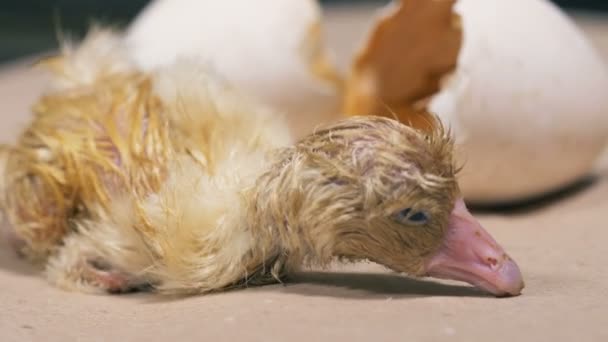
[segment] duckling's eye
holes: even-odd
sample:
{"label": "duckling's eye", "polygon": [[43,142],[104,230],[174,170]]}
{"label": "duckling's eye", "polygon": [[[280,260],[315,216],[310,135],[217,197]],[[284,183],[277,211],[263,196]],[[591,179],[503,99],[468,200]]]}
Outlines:
{"label": "duckling's eye", "polygon": [[411,208],[407,208],[402,210],[395,214],[394,218],[401,223],[406,224],[415,224],[417,225],[426,223],[428,220],[427,214],[421,211],[413,212]]}
{"label": "duckling's eye", "polygon": [[423,212],[417,212],[415,213],[409,217],[409,221],[417,223],[423,223],[427,221],[428,219],[427,215]]}

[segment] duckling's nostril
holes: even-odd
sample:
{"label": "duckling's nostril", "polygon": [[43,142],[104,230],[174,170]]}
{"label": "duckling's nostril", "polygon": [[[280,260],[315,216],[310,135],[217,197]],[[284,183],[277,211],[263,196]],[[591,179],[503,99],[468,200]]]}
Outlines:
{"label": "duckling's nostril", "polygon": [[495,268],[497,266],[498,262],[499,261],[495,258],[489,257],[486,259],[489,265],[493,268]]}

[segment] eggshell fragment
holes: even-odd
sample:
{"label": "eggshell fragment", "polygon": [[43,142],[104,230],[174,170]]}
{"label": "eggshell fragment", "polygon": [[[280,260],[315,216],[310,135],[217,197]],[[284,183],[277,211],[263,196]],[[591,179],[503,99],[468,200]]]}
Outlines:
{"label": "eggshell fragment", "polygon": [[[608,71],[595,49],[568,17],[550,2],[543,0],[459,0],[451,11],[460,17],[459,22],[447,14],[454,1],[409,0],[394,4],[388,8],[394,14],[380,21],[362,51],[362,56],[383,55],[394,53],[400,55],[416,54],[419,47],[434,44],[433,53],[447,57],[440,68],[432,68],[436,59],[431,58],[385,57],[368,58],[362,66],[355,63],[346,88],[347,99],[345,109],[350,115],[370,110],[376,114],[393,115],[367,103],[384,103],[404,121],[421,126],[412,118],[417,116],[400,108],[413,108],[420,113],[422,108],[438,115],[453,130],[457,143],[458,161],[465,166],[460,175],[460,185],[467,200],[483,203],[511,202],[554,191],[590,173],[608,138]],[[429,31],[414,18],[426,15],[424,10],[410,11],[408,15],[394,13],[405,12],[417,6],[424,6],[436,12],[439,27],[458,28],[453,24],[460,22],[462,41],[457,51],[452,43],[459,40],[456,33],[446,36],[446,31]],[[387,20],[401,23],[400,30],[390,31],[382,28]],[[416,29],[419,36],[405,36],[401,33]],[[388,65],[393,73],[380,72]],[[362,69],[369,75],[361,80]],[[450,73],[449,65],[455,66]]]}
{"label": "eggshell fragment", "polygon": [[288,115],[292,131],[299,136],[307,133],[315,126],[338,115],[341,84],[341,78],[323,44],[323,32],[321,24],[321,10],[316,0],[287,1],[283,0],[155,0],[130,25],[127,38],[135,61],[143,68],[149,70],[164,66],[182,58],[194,59],[211,67],[226,80],[260,102]]}
{"label": "eggshell fragment", "polygon": [[397,117],[402,121],[417,127],[427,127],[428,123],[426,116],[427,99],[439,90],[441,78],[448,72],[454,70],[461,43],[461,32],[459,28],[459,17],[452,11],[455,0],[440,0],[438,1],[410,1],[394,2],[380,13],[377,23],[373,28],[364,47],[355,58],[346,83],[344,101],[344,110],[347,114],[356,115],[372,114]]}

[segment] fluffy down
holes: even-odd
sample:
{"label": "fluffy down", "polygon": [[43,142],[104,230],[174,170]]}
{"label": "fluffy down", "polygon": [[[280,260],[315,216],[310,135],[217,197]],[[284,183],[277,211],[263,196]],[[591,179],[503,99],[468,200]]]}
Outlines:
{"label": "fluffy down", "polygon": [[[234,94],[229,87],[212,77],[212,72],[187,61],[147,74],[137,71],[126,55],[119,36],[109,31],[95,31],[77,48],[65,44],[62,56],[43,62],[55,73],[54,92],[43,97],[35,106],[35,119],[14,148],[3,150],[7,183],[5,203],[14,229],[25,242],[22,252],[37,260],[49,258],[47,273],[51,280],[65,287],[90,285],[88,279],[80,279],[83,262],[100,259],[125,273],[163,279],[163,288],[216,288],[228,284],[244,271],[240,258],[253,244],[252,236],[244,229],[242,190],[247,189],[267,166],[266,152],[290,143],[284,123],[274,114]],[[200,279],[212,281],[213,285],[201,284]]]}

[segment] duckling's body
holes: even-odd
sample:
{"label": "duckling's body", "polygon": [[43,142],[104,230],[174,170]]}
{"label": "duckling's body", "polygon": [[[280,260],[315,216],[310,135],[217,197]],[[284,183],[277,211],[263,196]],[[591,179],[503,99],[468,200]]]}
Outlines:
{"label": "duckling's body", "polygon": [[[436,253],[454,254],[445,244],[459,196],[449,136],[441,129],[426,135],[391,120],[373,117],[348,119],[314,133],[293,145],[283,118],[248,101],[195,64],[185,61],[153,73],[142,73],[131,64],[119,39],[107,31],[94,32],[81,46],[47,63],[58,76],[55,91],[42,98],[35,108],[36,117],[15,146],[5,152],[4,207],[20,251],[31,258],[45,262],[47,279],[62,287],[87,291],[123,291],[148,285],[163,293],[207,292],[244,284],[276,281],[304,264],[326,265],[336,257],[373,260],[397,271],[414,275],[443,274],[435,269]],[[495,294],[519,294],[521,279],[518,270],[504,283],[489,289]],[[492,248],[494,263],[514,264],[490,238],[478,232]]]}
{"label": "duckling's body", "polygon": [[[37,259],[49,257],[47,273],[52,280],[66,287],[81,286],[96,290],[80,273],[84,261],[113,266],[123,274],[163,273],[150,253],[159,252],[165,260],[190,258],[186,252],[195,247],[174,244],[195,243],[199,238],[206,240],[195,253],[217,258],[212,262],[228,274],[231,262],[238,263],[238,272],[244,272],[240,261],[220,260],[223,256],[238,259],[238,254],[252,247],[253,239],[241,226],[244,221],[243,194],[268,167],[267,153],[290,144],[285,125],[279,117],[237,96],[226,86],[211,79],[203,69],[187,62],[152,74],[144,74],[131,67],[118,38],[107,32],[94,33],[79,49],[66,51],[62,57],[47,62],[58,76],[58,89],[41,99],[35,107],[36,117],[11,153],[7,167],[9,178],[7,203],[19,236],[27,241],[25,253]],[[211,289],[227,285],[239,278],[232,275],[226,280],[213,273]],[[167,265],[166,277],[188,266],[186,260],[179,260],[185,265]],[[177,232],[197,235],[182,240],[170,236]],[[161,251],[151,250],[164,242],[172,244]],[[221,229],[226,236],[214,236],[212,242],[206,234],[217,234]],[[117,72],[104,66],[121,66]],[[172,279],[179,283],[188,279]]]}

